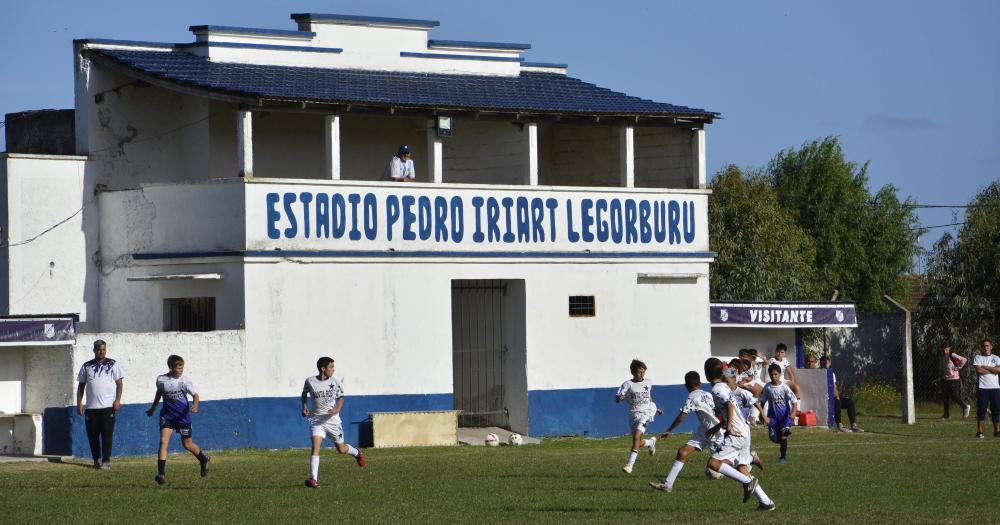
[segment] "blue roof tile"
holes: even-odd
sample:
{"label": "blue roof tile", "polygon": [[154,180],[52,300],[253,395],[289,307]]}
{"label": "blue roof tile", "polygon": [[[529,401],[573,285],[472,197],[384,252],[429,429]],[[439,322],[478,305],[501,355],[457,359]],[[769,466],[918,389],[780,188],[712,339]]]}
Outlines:
{"label": "blue roof tile", "polygon": [[328,103],[388,105],[468,110],[553,113],[557,114],[667,116],[712,119],[719,116],[716,112],[658,102],[631,96],[560,74],[522,71],[518,76],[485,76],[298,67],[215,62],[181,51],[169,52],[96,49],[89,51],[107,58],[129,69],[188,86],[254,98]]}

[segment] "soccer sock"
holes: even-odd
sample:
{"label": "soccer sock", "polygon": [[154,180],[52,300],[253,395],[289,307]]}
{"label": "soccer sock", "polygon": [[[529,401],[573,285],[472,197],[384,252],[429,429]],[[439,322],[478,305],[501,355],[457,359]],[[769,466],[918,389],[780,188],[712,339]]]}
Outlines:
{"label": "soccer sock", "polygon": [[721,474],[732,479],[737,481],[741,483],[749,483],[751,480],[751,478],[743,474],[729,464],[722,463],[718,471]]}
{"label": "soccer sock", "polygon": [[672,465],[671,469],[666,479],[665,478],[665,483],[668,487],[672,487],[679,474],[684,467],[685,463],[680,461],[675,460]]}
{"label": "soccer sock", "polygon": [[628,457],[627,464],[628,466],[634,465],[634,463],[637,457],[637,451],[633,450],[631,450]]}
{"label": "soccer sock", "polygon": [[347,454],[348,454],[353,457],[357,457],[359,453],[359,450],[353,446],[349,444],[347,444],[347,449],[348,447]]}
{"label": "soccer sock", "polygon": [[643,442],[643,447],[647,448],[652,446],[655,442],[655,440],[651,438],[649,439],[644,439]]}
{"label": "soccer sock", "polygon": [[157,460],[157,464],[158,474],[161,476],[165,476],[165,472],[166,460]]}
{"label": "soccer sock", "polygon": [[786,457],[787,450],[788,446],[788,444],[786,440],[782,440],[780,443],[780,455],[781,459],[785,459]]}
{"label": "soccer sock", "polygon": [[319,470],[320,456],[311,456],[310,464],[311,472],[311,479],[318,481],[318,474]]}
{"label": "soccer sock", "polygon": [[773,503],[763,490],[759,482],[756,488],[755,487],[754,493],[758,499],[758,501],[766,505]]}
{"label": "soccer sock", "polygon": [[203,451],[200,451],[196,456],[199,461],[203,464],[207,461],[208,461],[208,458],[204,455]]}

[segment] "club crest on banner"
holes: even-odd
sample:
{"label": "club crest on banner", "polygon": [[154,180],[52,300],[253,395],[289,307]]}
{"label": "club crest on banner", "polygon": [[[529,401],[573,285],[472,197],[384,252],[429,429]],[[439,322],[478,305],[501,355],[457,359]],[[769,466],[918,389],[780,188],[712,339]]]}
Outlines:
{"label": "club crest on banner", "polygon": [[728,311],[727,309],[721,309],[720,312],[720,319],[723,323],[724,322],[728,321],[729,316]]}
{"label": "club crest on banner", "polygon": [[55,328],[54,324],[50,323],[46,323],[44,326],[44,336],[49,339],[53,338],[55,335]]}

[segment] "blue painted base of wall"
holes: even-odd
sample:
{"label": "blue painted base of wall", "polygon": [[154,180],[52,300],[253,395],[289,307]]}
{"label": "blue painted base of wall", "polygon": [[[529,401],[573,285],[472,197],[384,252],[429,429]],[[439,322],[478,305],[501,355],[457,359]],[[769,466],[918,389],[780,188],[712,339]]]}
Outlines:
{"label": "blue painted base of wall", "polygon": [[[615,403],[616,388],[593,388],[587,389],[548,390],[530,391],[528,396],[529,414],[529,436],[551,436],[572,435],[588,437],[605,437],[618,436],[630,433],[627,403]],[[688,394],[684,385],[653,386],[652,397],[658,407],[664,409],[664,415],[656,417],[655,421],[647,430],[647,434],[656,434],[664,432],[677,415]],[[697,418],[691,417],[686,419],[677,431],[691,431],[696,427]]]}
{"label": "blue painted base of wall", "polygon": [[[310,444],[308,423],[300,414],[300,398],[296,397],[235,399],[203,402],[193,420],[193,440],[207,450],[242,448],[306,448]],[[589,437],[606,437],[623,435],[629,433],[627,404],[613,402],[617,388],[529,391],[529,434],[533,436],[575,435]],[[449,410],[453,408],[453,396],[449,394],[348,396],[342,414],[346,441],[353,444],[371,444],[369,412],[389,411]],[[158,414],[147,418],[145,411],[149,405],[124,405],[118,413],[113,446],[114,456],[147,455],[156,453],[159,439]],[[46,454],[71,455],[83,458],[91,457],[83,419],[72,407],[53,407],[45,410],[43,417],[43,449]],[[677,414],[688,393],[682,384],[653,387],[653,398],[665,413],[657,418],[647,433],[652,434],[663,432]],[[693,431],[697,418],[688,418],[679,431]],[[179,437],[173,437],[170,452],[183,452]]]}

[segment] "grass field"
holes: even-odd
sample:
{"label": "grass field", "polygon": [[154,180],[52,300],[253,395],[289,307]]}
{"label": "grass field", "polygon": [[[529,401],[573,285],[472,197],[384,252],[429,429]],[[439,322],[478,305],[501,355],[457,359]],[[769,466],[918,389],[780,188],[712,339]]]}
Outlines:
{"label": "grass field", "polygon": [[905,426],[889,419],[865,419],[866,434],[843,434],[814,429],[798,429],[791,438],[788,465],[777,465],[777,447],[755,432],[754,443],[767,465],[759,479],[779,507],[772,513],[755,512],[755,501],[742,505],[740,485],[728,480],[708,481],[704,475],[705,454],[693,455],[671,494],[652,491],[645,482],[666,474],[677,446],[688,438],[682,434],[659,444],[657,456],[641,455],[631,477],[620,472],[629,442],[624,438],[600,440],[551,439],[534,446],[490,448],[462,446],[456,447],[367,450],[368,466],[360,470],[349,457],[324,450],[319,490],[302,486],[308,471],[307,450],[210,451],[214,460],[208,478],[198,478],[196,461],[189,456],[170,456],[167,485],[154,484],[155,458],[148,457],[116,459],[111,471],[94,471],[88,462],[0,464],[0,523],[224,522],[307,523],[314,521],[402,523],[735,523],[749,520],[779,523],[1000,523],[997,501],[1000,466],[1000,438],[974,439],[974,421],[921,419],[917,425]]}

